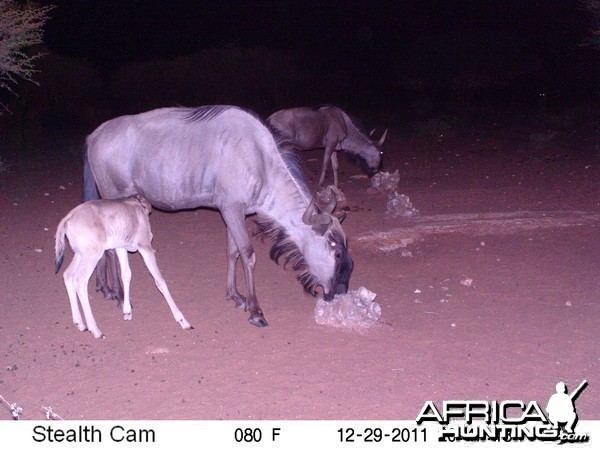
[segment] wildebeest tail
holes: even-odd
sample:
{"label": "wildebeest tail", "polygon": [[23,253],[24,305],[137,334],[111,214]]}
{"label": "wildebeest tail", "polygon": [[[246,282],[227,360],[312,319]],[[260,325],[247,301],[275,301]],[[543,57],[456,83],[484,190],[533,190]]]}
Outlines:
{"label": "wildebeest tail", "polygon": [[55,273],[58,273],[63,261],[65,246],[65,240],[67,221],[71,215],[69,215],[62,219],[57,228],[55,239]]}
{"label": "wildebeest tail", "polygon": [[83,182],[83,201],[95,200],[100,199],[99,191],[98,191],[95,179],[89,163],[87,143],[84,145],[83,156],[84,161]]}

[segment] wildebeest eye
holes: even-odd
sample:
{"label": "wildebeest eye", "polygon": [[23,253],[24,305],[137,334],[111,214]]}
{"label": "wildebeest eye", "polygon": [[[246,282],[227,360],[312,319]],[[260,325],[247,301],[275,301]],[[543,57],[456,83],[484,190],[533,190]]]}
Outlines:
{"label": "wildebeest eye", "polygon": [[340,259],[342,255],[341,251],[337,250],[339,251],[336,251],[334,255],[336,259]]}

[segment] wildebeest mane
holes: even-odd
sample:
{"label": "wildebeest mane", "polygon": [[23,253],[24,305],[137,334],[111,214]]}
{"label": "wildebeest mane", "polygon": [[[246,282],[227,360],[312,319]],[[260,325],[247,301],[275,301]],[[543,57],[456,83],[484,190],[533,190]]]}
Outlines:
{"label": "wildebeest mane", "polygon": [[316,105],[308,108],[314,111],[317,111],[322,108],[335,108],[339,109],[340,108],[332,104],[319,104],[321,105]]}
{"label": "wildebeest mane", "polygon": [[231,106],[223,105],[210,105],[208,106],[203,106],[191,108],[182,108],[182,110],[185,114],[183,119],[189,122],[201,122],[210,120],[217,117],[225,111],[232,108]]}
{"label": "wildebeest mane", "polygon": [[365,127],[363,121],[358,118],[347,113],[344,113],[351,125],[361,134],[366,138],[369,139],[370,136]]}
{"label": "wildebeest mane", "polygon": [[273,244],[269,253],[270,258],[278,265],[283,258],[283,264],[284,270],[289,264],[295,272],[297,272],[296,276],[306,292],[312,296],[316,295],[315,288],[319,282],[315,276],[310,273],[305,259],[297,245],[292,240],[284,228],[274,221],[266,217],[258,216],[254,219],[259,230],[254,234],[262,239],[267,238],[272,240]]}
{"label": "wildebeest mane", "polygon": [[338,110],[345,119],[347,119],[350,124],[361,134],[368,139],[369,135],[363,122],[357,117],[349,114],[344,110],[336,105],[328,104],[322,104],[315,106],[309,108],[313,110],[317,111],[322,108],[330,108]]}
{"label": "wildebeest mane", "polygon": [[[297,245],[292,241],[289,235],[283,227],[275,221],[265,216],[256,216],[255,221],[258,228],[256,235],[262,238],[268,238],[273,241],[270,254],[271,259],[278,264],[283,260],[283,267],[290,265],[297,274],[298,279],[306,292],[312,295],[316,295],[315,288],[318,283],[318,279],[310,273],[305,259]],[[251,110],[244,110],[261,122],[272,134],[280,155],[289,173],[304,196],[310,197],[309,190],[300,164],[300,160],[287,140],[283,138],[279,132],[265,122]],[[216,117],[229,109],[238,107],[222,105],[204,106],[194,108],[186,108],[184,119],[190,122],[196,122],[207,121]]]}
{"label": "wildebeest mane", "polygon": [[231,105],[209,105],[205,106],[182,108],[182,111],[185,112],[184,119],[189,122],[201,122],[210,120],[217,117],[229,109],[237,109],[246,112],[264,124],[264,122],[257,114],[257,113],[251,110]]}
{"label": "wildebeest mane", "polygon": [[[315,288],[318,283],[317,278],[310,273],[305,259],[302,253],[298,247],[292,240],[284,228],[277,222],[265,216],[258,215],[254,218],[258,229],[255,234],[263,239],[268,238],[273,242],[269,255],[275,263],[280,264],[280,260],[283,260],[283,267],[286,268],[289,264],[296,273],[297,278],[307,293],[314,296],[316,295]],[[279,132],[267,125],[268,129],[272,132],[281,157],[290,175],[294,180],[296,185],[300,190],[302,195],[308,198],[311,196],[305,179],[303,173],[300,159],[293,149],[289,142],[282,138]]]}
{"label": "wildebeest mane", "polygon": [[259,119],[271,133],[281,154],[286,153],[293,153],[294,145],[293,139],[289,138],[284,135],[282,131],[276,128],[269,122],[259,118]]}
{"label": "wildebeest mane", "polygon": [[293,179],[295,180],[299,188],[305,196],[305,197],[310,198],[311,196],[303,171],[300,158],[297,153],[294,152],[292,147],[284,145],[279,147],[279,151],[284,163]]}

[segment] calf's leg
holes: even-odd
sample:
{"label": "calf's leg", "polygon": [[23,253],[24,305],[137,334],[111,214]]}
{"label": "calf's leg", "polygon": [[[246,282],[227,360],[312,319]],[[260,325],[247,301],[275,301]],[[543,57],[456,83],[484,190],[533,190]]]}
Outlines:
{"label": "calf's leg", "polygon": [[124,296],[123,303],[123,308],[124,320],[132,320],[132,308],[130,300],[130,283],[132,275],[130,267],[128,261],[128,256],[126,248],[119,248],[115,250],[118,260],[121,274],[121,278],[123,285]]}
{"label": "calf's leg", "polygon": [[87,327],[81,315],[77,294],[76,282],[75,277],[81,258],[79,254],[75,253],[72,261],[63,274],[64,283],[68,294],[72,315],[73,322],[80,331],[86,331]]}
{"label": "calf's leg", "polygon": [[95,338],[104,338],[104,335],[96,324],[91,308],[88,295],[88,282],[101,255],[101,253],[97,255],[86,254],[82,256],[74,277],[76,290],[85,318],[87,324],[87,328],[91,331]]}
{"label": "calf's leg", "polygon": [[150,247],[143,246],[138,249],[147,267],[154,279],[156,286],[163,295],[176,321],[180,324],[183,329],[191,329],[193,328],[185,318],[177,306],[158,267],[154,253],[154,250]]}

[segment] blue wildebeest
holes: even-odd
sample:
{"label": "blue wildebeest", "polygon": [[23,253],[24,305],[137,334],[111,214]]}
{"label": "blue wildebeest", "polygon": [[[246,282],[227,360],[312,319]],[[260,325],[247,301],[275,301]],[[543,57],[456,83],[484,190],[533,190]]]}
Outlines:
{"label": "blue wildebeest", "polygon": [[[332,214],[334,205],[319,206],[312,200],[292,153],[280,150],[272,133],[254,113],[232,106],[206,106],[195,108],[163,108],[136,115],[118,117],[102,124],[87,138],[84,168],[84,201],[100,197],[109,199],[141,194],[155,207],[166,210],[175,210],[206,207],[219,209],[226,225],[228,265],[226,288],[226,298],[234,301],[236,306],[250,312],[249,322],[257,326],[266,326],[267,322],[256,298],[254,277],[255,255],[245,223],[245,217],[254,213],[263,235],[274,240],[269,256],[276,262],[281,259],[292,266],[305,290],[315,296],[317,286],[321,286],[326,300],[331,300],[335,294],[346,292],[353,267],[344,232],[337,218]],[[97,268],[98,288],[108,298],[121,296],[114,256],[102,259]],[[238,292],[236,284],[236,264],[241,257],[248,292],[246,298]]]}
{"label": "blue wildebeest", "polygon": [[343,150],[356,160],[360,167],[370,175],[379,172],[382,167],[382,146],[387,135],[387,128],[377,142],[371,139],[374,130],[368,135],[339,107],[328,105],[316,107],[303,107],[279,110],[268,117],[267,121],[281,136],[291,146],[300,150],[306,150],[324,148],[325,151],[319,183],[322,188],[330,160],[332,168],[335,188],[339,187],[338,182],[338,167],[337,152]]}

